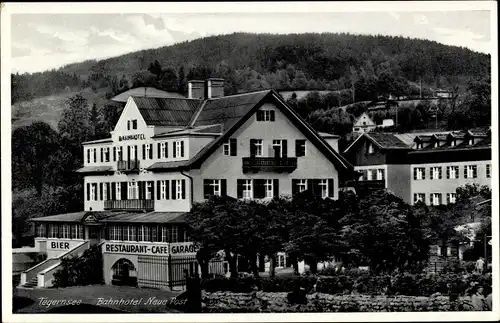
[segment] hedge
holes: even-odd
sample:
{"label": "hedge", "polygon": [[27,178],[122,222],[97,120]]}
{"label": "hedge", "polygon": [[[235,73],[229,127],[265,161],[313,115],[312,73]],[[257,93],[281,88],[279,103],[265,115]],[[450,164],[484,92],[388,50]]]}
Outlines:
{"label": "hedge", "polygon": [[202,281],[202,289],[208,292],[225,291],[237,293],[246,293],[258,290],[265,292],[287,292],[302,290],[308,293],[314,292],[337,295],[342,294],[389,295],[424,296],[430,296],[436,293],[447,295],[453,294],[460,295],[466,294],[473,281],[484,287],[485,296],[491,292],[491,274],[482,274],[462,275],[453,273],[424,275],[420,274],[404,274],[371,276],[366,272],[355,273],[341,274],[333,276],[306,276],[263,278],[246,277],[242,278],[226,278],[218,277]]}

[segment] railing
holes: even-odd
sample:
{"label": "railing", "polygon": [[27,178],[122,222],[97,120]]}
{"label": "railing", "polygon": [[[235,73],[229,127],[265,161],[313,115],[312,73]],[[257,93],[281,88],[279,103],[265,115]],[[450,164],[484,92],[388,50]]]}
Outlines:
{"label": "railing", "polygon": [[297,157],[284,157],[280,158],[272,157],[243,157],[242,161],[243,163],[243,172],[265,170],[282,172],[290,172],[294,171],[297,167]]}
{"label": "railing", "polygon": [[75,256],[79,257],[90,247],[89,241],[85,241],[70,250],[61,255],[56,258],[59,261],[51,266],[50,266],[43,270],[38,272],[37,277],[37,283],[38,287],[51,287],[54,273],[58,270],[61,264],[60,260],[70,256]]}
{"label": "railing", "polygon": [[154,200],[144,200],[135,199],[131,200],[108,200],[104,201],[104,209],[107,210],[154,210]]}
{"label": "railing", "polygon": [[117,163],[117,169],[118,171],[127,172],[139,171],[140,165],[139,160],[135,159],[131,159],[133,160],[119,160]]}

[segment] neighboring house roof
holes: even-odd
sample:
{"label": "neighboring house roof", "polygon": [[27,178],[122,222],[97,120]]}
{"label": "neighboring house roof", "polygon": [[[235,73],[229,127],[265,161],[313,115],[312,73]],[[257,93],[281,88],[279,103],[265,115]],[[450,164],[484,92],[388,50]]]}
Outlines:
{"label": "neighboring house roof", "polygon": [[151,87],[137,87],[139,88],[134,88],[119,94],[109,100],[116,102],[126,103],[130,96],[145,97],[171,98],[185,98],[182,94],[175,92],[169,92],[161,90]]}
{"label": "neighboring house roof", "polygon": [[[228,96],[219,98],[209,99],[199,105],[197,111],[193,112],[192,119],[189,123],[190,127],[211,126],[220,125],[222,135],[217,138],[203,148],[192,158],[184,164],[180,163],[174,164],[170,162],[154,164],[147,169],[167,169],[165,170],[184,168],[199,168],[204,161],[219,147],[265,103],[270,102],[275,103],[278,108],[304,133],[309,140],[319,148],[326,157],[338,167],[339,171],[344,170],[353,171],[352,165],[342,156],[336,151],[306,122],[292,109],[285,103],[280,95],[273,90],[265,90]],[[187,120],[186,116],[183,121]]]}
{"label": "neighboring house roof", "polygon": [[184,127],[188,125],[193,115],[203,101],[197,99],[175,98],[163,98],[141,97],[134,97],[132,98],[145,121],[147,125],[154,126],[180,126]]}
{"label": "neighboring house roof", "polygon": [[416,154],[434,152],[443,152],[465,150],[489,149],[491,149],[491,137],[488,137],[472,145],[465,141],[456,146],[452,146],[448,143],[444,145],[437,147],[431,146],[416,150],[409,153]]}
{"label": "neighboring house roof", "polygon": [[368,132],[361,135],[344,150],[344,153],[347,153],[360,139],[360,138],[364,137],[368,140],[373,143],[377,146],[382,149],[406,149],[410,150],[412,147],[397,137],[395,134],[391,133],[372,132]]}

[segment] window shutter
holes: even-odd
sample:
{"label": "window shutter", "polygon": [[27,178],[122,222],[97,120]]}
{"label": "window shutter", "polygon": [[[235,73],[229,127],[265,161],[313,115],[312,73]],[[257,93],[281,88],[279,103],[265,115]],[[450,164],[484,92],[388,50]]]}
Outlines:
{"label": "window shutter", "polygon": [[454,166],[455,168],[455,173],[456,179],[459,179],[459,167],[458,166]]}
{"label": "window shutter", "polygon": [[146,146],[144,143],[142,146],[142,159],[145,160],[146,158]]}
{"label": "window shutter", "polygon": [[111,198],[112,200],[116,200],[117,199],[116,196],[116,184],[117,183],[113,182],[111,184]]}
{"label": "window shutter", "polygon": [[104,156],[103,148],[101,146],[100,151],[100,162],[103,162],[104,160],[103,156]]}
{"label": "window shutter", "polygon": [[272,110],[270,112],[270,121],[275,121],[275,112],[276,111]]}
{"label": "window shutter", "polygon": [[154,181],[148,181],[149,182],[147,182],[149,186],[150,184],[151,190],[151,195],[150,199],[153,200],[154,200],[155,192]]}
{"label": "window shutter", "polygon": [[447,204],[450,204],[450,193],[447,193]]}
{"label": "window shutter", "polygon": [[121,198],[122,200],[126,200],[128,199],[128,195],[127,192],[128,194],[127,182],[121,182]]}
{"label": "window shutter", "polygon": [[105,182],[107,194],[107,200],[110,200],[111,194],[111,186],[110,184],[112,183],[108,182],[106,184]]}
{"label": "window shutter", "polygon": [[161,181],[159,180],[157,181],[156,182],[157,186],[156,184],[157,193],[156,191],[157,195],[156,196],[157,200],[161,200]]}
{"label": "window shutter", "polygon": [[230,156],[237,156],[237,140],[235,138],[231,138],[229,141],[230,147]]}
{"label": "window shutter", "polygon": [[417,168],[414,168],[414,173],[413,171],[414,175],[413,173],[414,177],[413,175],[415,181],[416,179],[417,181]]}
{"label": "window shutter", "polygon": [[273,194],[275,198],[279,198],[279,179],[273,179]]}
{"label": "window shutter", "polygon": [[331,178],[329,179],[328,180],[328,196],[333,198],[334,196],[334,180],[335,179]]}
{"label": "window shutter", "polygon": [[208,179],[204,179],[203,184],[204,182],[204,198],[207,199],[213,194],[213,191],[211,190],[212,186],[209,185],[209,181]]}
{"label": "window shutter", "polygon": [[439,167],[439,172],[438,170],[439,178],[440,179],[442,179],[442,167]]}
{"label": "window shutter", "polygon": [[296,157],[301,157],[300,144],[299,140],[296,140],[295,143],[295,153]]}
{"label": "window shutter", "polygon": [[426,176],[426,168],[423,168],[422,171],[422,179],[425,180]]}
{"label": "window shutter", "polygon": [[185,199],[186,197],[186,180],[184,179],[182,180],[181,181],[181,187],[182,189],[181,193],[182,199]]}
{"label": "window shutter", "polygon": [[468,178],[467,177],[467,167],[465,164],[464,169],[464,179]]}
{"label": "window shutter", "polygon": [[168,158],[168,149],[169,145],[168,142],[163,143],[165,144],[165,156],[163,157]]}
{"label": "window shutter", "polygon": [[254,198],[264,198],[265,196],[265,180],[261,179],[255,179],[251,182],[253,182],[253,188]]}
{"label": "window shutter", "polygon": [[242,198],[243,196],[243,181],[245,180],[238,179],[237,182],[237,198]]}
{"label": "window shutter", "polygon": [[90,199],[90,183],[88,183],[87,182],[86,187],[87,195],[86,193],[87,198],[87,201],[91,200]]}
{"label": "window shutter", "polygon": [[182,141],[180,142],[181,148],[180,148],[181,150],[181,156],[179,157],[184,157],[184,141]]}
{"label": "window shutter", "polygon": [[287,140],[285,139],[286,140],[282,140],[282,156],[283,158],[287,158]]}
{"label": "window shutter", "polygon": [[313,194],[316,196],[320,196],[321,198],[321,190],[320,183],[320,179],[315,179],[311,180],[313,183]]}
{"label": "window shutter", "polygon": [[103,199],[103,183],[99,183],[99,197],[102,202]]}
{"label": "window shutter", "polygon": [[[130,161],[131,158],[130,151],[130,146],[127,146],[127,157]],[[125,160],[127,159],[125,158],[124,158]]]}
{"label": "window shutter", "polygon": [[173,150],[173,154],[172,152],[173,158],[179,157],[176,155],[176,150],[177,142],[174,141],[172,144]]}
{"label": "window shutter", "polygon": [[450,166],[447,166],[446,169],[446,178],[449,179],[450,179]]}
{"label": "window shutter", "polygon": [[477,166],[473,166],[473,178],[477,178]]}
{"label": "window shutter", "polygon": [[227,181],[226,179],[222,179],[220,180],[221,186],[221,196],[227,196]]}
{"label": "window shutter", "polygon": [[413,199],[414,205],[417,201],[417,194],[415,193],[414,192]]}
{"label": "window shutter", "polygon": [[314,187],[313,179],[307,179],[307,183],[306,184],[307,190],[311,192],[311,194],[315,195],[314,194],[314,189],[313,185]]}
{"label": "window shutter", "polygon": [[152,160],[153,158],[153,144],[149,144],[150,149],[149,152],[149,159]]}
{"label": "window shutter", "polygon": [[171,183],[171,190],[172,194],[171,198],[172,200],[176,200],[177,197],[176,194],[177,196],[176,192],[177,194],[176,187],[176,181],[178,180],[172,180]]}
{"label": "window shutter", "polygon": [[256,114],[256,117],[257,121],[262,121],[263,117],[263,111],[258,110]]}
{"label": "window shutter", "polygon": [[385,180],[385,169],[383,169],[382,172],[382,180]]}
{"label": "window shutter", "polygon": [[299,180],[297,179],[292,179],[292,196],[296,196],[299,192]]}
{"label": "window shutter", "polygon": [[144,200],[146,199],[146,183],[145,181],[141,181],[140,183],[139,181],[139,199]]}
{"label": "window shutter", "polygon": [[[168,199],[170,198],[170,182],[171,181],[167,180],[165,182],[165,198]],[[173,179],[172,182],[174,182]]]}
{"label": "window shutter", "polygon": [[157,143],[157,158],[160,159],[161,157],[161,143]]}
{"label": "window shutter", "polygon": [[255,157],[256,152],[255,145],[255,139],[250,139],[250,155],[251,157]]}

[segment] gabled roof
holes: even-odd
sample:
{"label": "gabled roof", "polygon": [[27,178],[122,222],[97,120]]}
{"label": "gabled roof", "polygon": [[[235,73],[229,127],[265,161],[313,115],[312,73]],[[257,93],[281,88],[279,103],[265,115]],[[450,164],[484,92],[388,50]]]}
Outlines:
{"label": "gabled roof", "polygon": [[112,143],[112,138],[104,138],[106,139],[101,139],[89,141],[83,142],[82,145],[91,144],[97,144],[108,143]]}
{"label": "gabled roof", "polygon": [[199,104],[197,110],[192,114],[192,118],[189,122],[190,127],[212,126],[219,125],[223,128],[219,130],[223,134],[214,140],[202,149],[191,159],[186,164],[156,163],[147,169],[199,168],[206,159],[219,147],[265,103],[270,102],[275,103],[278,108],[305,134],[307,138],[321,150],[326,157],[338,167],[339,171],[344,170],[353,171],[352,165],[337,152],[306,122],[292,109],[284,102],[279,94],[273,90],[265,90],[211,99]]}
{"label": "gabled roof", "polygon": [[347,153],[362,137],[371,142],[377,146],[382,149],[405,149],[410,150],[411,146],[407,144],[396,136],[395,134],[391,133],[372,132],[368,132],[362,134],[347,147],[344,151],[344,153]]}
{"label": "gabled roof", "polygon": [[154,126],[176,126],[187,127],[197,109],[203,101],[198,99],[176,98],[164,98],[142,97],[132,97],[132,98],[145,121],[147,125]]}

